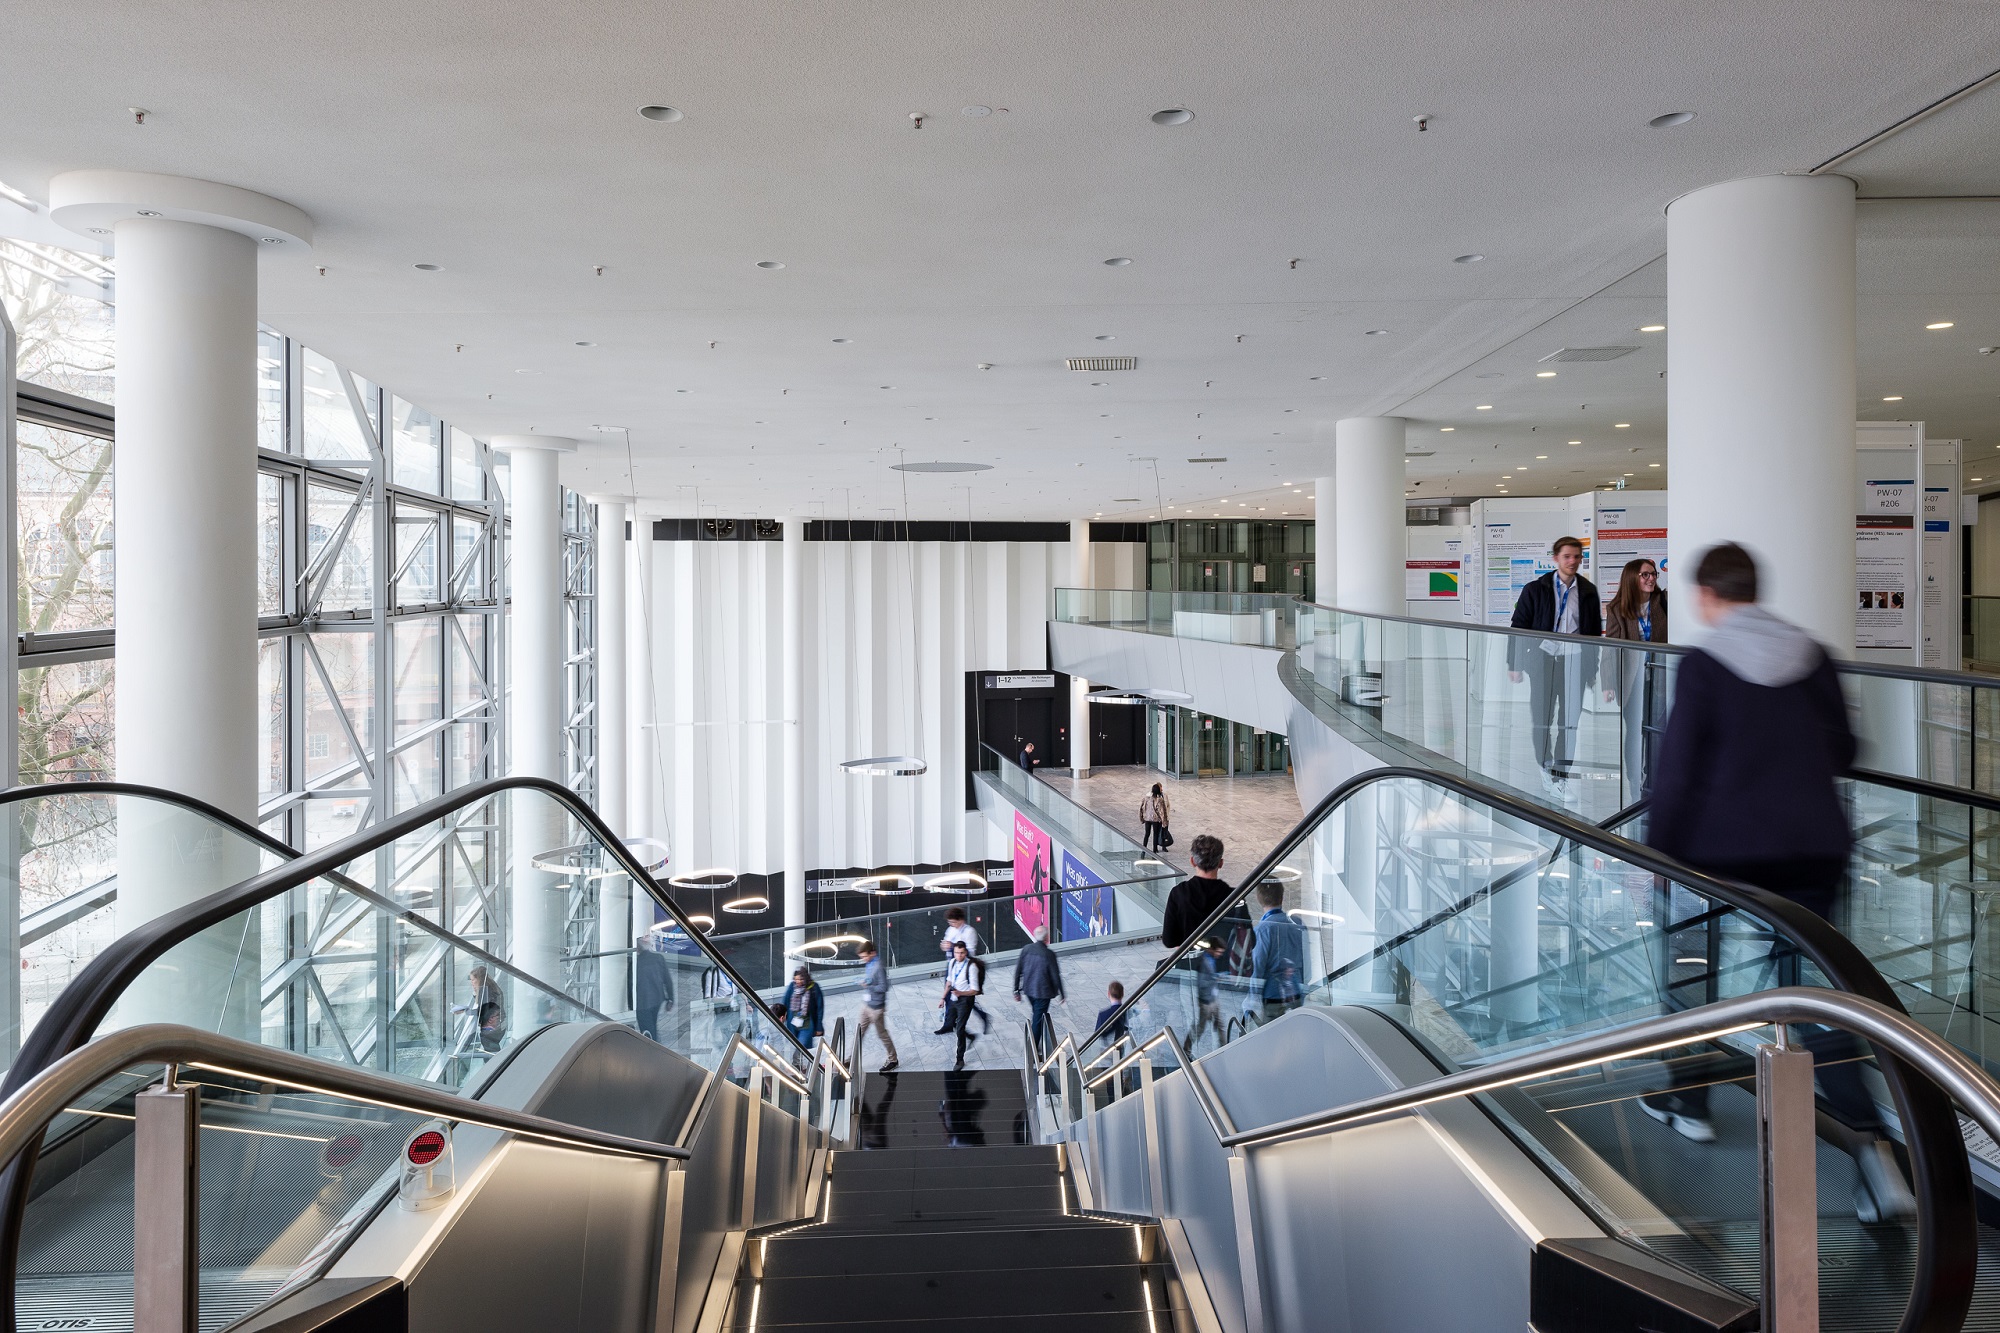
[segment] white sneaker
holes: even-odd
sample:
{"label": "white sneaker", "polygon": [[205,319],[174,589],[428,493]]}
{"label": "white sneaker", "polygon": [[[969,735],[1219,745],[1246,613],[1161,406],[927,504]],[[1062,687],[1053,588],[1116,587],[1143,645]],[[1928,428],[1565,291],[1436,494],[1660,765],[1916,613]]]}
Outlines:
{"label": "white sneaker", "polygon": [[1655,1106],[1648,1098],[1642,1097],[1639,1101],[1640,1108],[1650,1117],[1668,1126],[1685,1138],[1698,1143],[1713,1143],[1717,1137],[1712,1123],[1708,1120],[1690,1116],[1665,1108]]}
{"label": "white sneaker", "polygon": [[1558,798],[1558,787],[1556,778],[1548,770],[1542,770],[1540,776],[1544,794],[1552,798]]}

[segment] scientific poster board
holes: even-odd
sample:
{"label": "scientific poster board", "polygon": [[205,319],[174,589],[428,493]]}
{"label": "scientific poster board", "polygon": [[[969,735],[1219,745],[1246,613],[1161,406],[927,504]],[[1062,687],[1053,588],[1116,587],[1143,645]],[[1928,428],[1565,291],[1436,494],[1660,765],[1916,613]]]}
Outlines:
{"label": "scientific poster board", "polygon": [[1474,557],[1470,527],[1457,525],[1420,525],[1407,528],[1405,579],[1406,614],[1413,617],[1455,622],[1471,618],[1477,602],[1466,567]]}
{"label": "scientific poster board", "polygon": [[1926,440],[1921,542],[1923,583],[1921,608],[1919,665],[1926,669],[1957,670],[1962,667],[1961,588],[1963,538],[1960,481],[1961,440]]}
{"label": "scientific poster board", "polygon": [[1476,565],[1479,584],[1476,620],[1487,625],[1508,626],[1523,586],[1554,568],[1551,550],[1554,540],[1565,535],[1581,536],[1569,497],[1483,498],[1474,502],[1472,515],[1479,545]]}
{"label": "scientific poster board", "polygon": [[1052,887],[1052,842],[1049,835],[1017,810],[1014,825],[1014,892],[1013,909],[1016,922],[1029,933],[1048,924],[1048,899],[1045,895]]}
{"label": "scientific poster board", "polygon": [[1606,607],[1614,597],[1625,565],[1635,559],[1651,559],[1664,574],[1668,565],[1668,505],[1665,491],[1595,491],[1593,580]]}
{"label": "scientific poster board", "polygon": [[1855,645],[1858,650],[1909,652],[1913,661],[1920,634],[1921,576],[1919,529],[1922,508],[1923,428],[1921,423],[1869,423],[1857,424],[1856,485],[1856,584]]}
{"label": "scientific poster board", "polygon": [[1067,941],[1109,935],[1115,930],[1115,892],[1065,849],[1061,857],[1062,917],[1060,939]]}

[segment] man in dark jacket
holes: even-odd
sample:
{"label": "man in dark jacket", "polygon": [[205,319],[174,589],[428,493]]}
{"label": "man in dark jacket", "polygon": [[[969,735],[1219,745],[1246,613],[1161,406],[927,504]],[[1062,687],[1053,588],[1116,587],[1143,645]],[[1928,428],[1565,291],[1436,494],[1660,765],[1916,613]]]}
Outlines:
{"label": "man in dark jacket", "polygon": [[1045,1049],[1044,1042],[1048,1032],[1048,1013],[1052,1000],[1066,999],[1058,959],[1046,941],[1048,933],[1046,925],[1034,929],[1032,941],[1018,954],[1013,981],[1013,995],[1018,1003],[1025,997],[1030,1007],[1030,1032],[1038,1050]]}
{"label": "man in dark jacket", "polygon": [[[1845,878],[1852,839],[1835,781],[1849,770],[1858,752],[1844,694],[1827,652],[1803,631],[1757,605],[1758,577],[1755,561],[1741,546],[1726,543],[1702,553],[1695,574],[1697,616],[1711,631],[1681,663],[1665,732],[1651,779],[1648,841],[1655,847],[1712,875],[1769,890],[1830,919]],[[1886,1139],[1873,1099],[1859,1075],[1860,1046],[1848,1035],[1820,1029],[1807,1035],[1822,1089],[1839,1118],[1862,1132],[1855,1149],[1858,1171],[1857,1208],[1864,1221],[1892,1221],[1914,1216],[1915,1204]],[[1712,1141],[1706,1085],[1645,1097],[1642,1108],[1695,1142]]]}
{"label": "man in dark jacket", "polygon": [[1220,878],[1224,849],[1221,840],[1210,834],[1200,834],[1190,843],[1189,862],[1192,874],[1170,892],[1164,911],[1161,933],[1162,944],[1171,951],[1177,951],[1193,937],[1200,926],[1233,892],[1231,886]]}
{"label": "man in dark jacket", "polygon": [[[1597,674],[1597,648],[1518,636],[1508,642],[1509,676],[1516,684],[1526,675],[1531,688],[1529,730],[1545,793],[1566,804],[1574,796],[1571,775],[1576,726],[1585,689]],[[1553,544],[1552,555],[1556,568],[1524,585],[1511,619],[1512,628],[1556,635],[1574,635],[1590,641],[1603,637],[1601,602],[1596,586],[1578,573],[1583,548],[1579,538],[1564,536]]]}

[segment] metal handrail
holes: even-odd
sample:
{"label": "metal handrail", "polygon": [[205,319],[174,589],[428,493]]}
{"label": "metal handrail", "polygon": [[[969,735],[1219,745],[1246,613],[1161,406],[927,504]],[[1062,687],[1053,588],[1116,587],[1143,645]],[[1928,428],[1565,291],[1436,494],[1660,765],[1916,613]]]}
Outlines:
{"label": "metal handrail", "polygon": [[109,1034],[60,1059],[0,1103],[0,1164],[9,1164],[36,1145],[44,1128],[80,1094],[134,1065],[177,1064],[407,1112],[488,1128],[580,1151],[656,1159],[689,1159],[689,1149],[595,1130],[484,1103],[368,1071],[330,1063],[177,1024],[148,1024]]}
{"label": "metal handrail", "polygon": [[[1892,1053],[1946,1093],[1989,1133],[2000,1139],[2000,1085],[1969,1058],[1903,1014],[1877,1002],[1841,992],[1809,987],[1787,987],[1741,996],[1575,1038],[1527,1054],[1468,1069],[1328,1109],[1250,1129],[1217,1134],[1223,1147],[1270,1143],[1332,1129],[1345,1128],[1437,1102],[1488,1092],[1545,1076],[1721,1038],[1767,1026],[1814,1024],[1840,1028]],[[1205,1077],[1190,1081],[1199,1100],[1215,1095]],[[1218,1097],[1205,1111],[1214,1126],[1226,1111]]]}

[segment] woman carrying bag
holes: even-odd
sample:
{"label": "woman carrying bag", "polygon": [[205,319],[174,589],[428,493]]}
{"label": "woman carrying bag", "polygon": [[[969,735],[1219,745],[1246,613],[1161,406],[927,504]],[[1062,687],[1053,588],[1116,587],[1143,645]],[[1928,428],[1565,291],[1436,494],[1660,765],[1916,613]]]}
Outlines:
{"label": "woman carrying bag", "polygon": [[1148,851],[1163,851],[1172,845],[1173,840],[1169,827],[1171,814],[1170,803],[1164,794],[1162,784],[1155,782],[1150,793],[1140,802],[1139,815],[1142,824],[1142,843]]}

